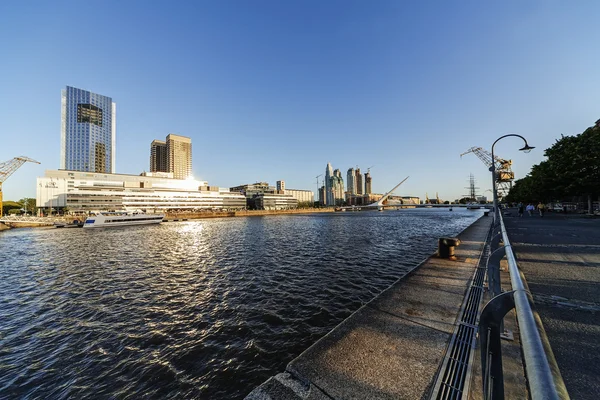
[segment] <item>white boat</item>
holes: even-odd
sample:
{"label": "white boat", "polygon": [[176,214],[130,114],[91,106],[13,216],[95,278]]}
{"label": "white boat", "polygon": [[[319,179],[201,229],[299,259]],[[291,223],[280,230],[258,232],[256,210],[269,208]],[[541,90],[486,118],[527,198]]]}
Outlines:
{"label": "white boat", "polygon": [[93,216],[88,217],[85,221],[83,228],[90,228],[105,227],[124,226],[150,224],[159,224],[164,219],[165,215],[163,214],[148,214],[141,212],[100,212]]}

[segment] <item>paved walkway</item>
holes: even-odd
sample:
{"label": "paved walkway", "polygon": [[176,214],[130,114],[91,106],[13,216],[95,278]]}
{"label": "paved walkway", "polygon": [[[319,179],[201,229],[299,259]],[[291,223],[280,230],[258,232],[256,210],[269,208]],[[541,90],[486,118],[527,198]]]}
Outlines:
{"label": "paved walkway", "polygon": [[511,210],[512,216],[505,217],[505,224],[520,267],[524,273],[552,347],[568,391],[572,399],[598,399],[600,395],[600,218],[593,218],[572,214],[560,214],[548,213],[542,218],[537,214],[531,217],[526,215],[521,218],[516,217],[515,211]]}
{"label": "paved walkway", "polygon": [[482,217],[461,234],[461,245],[456,248],[457,261],[432,257],[348,318],[289,364],[285,372],[272,377],[248,395],[247,399],[257,400],[272,399],[416,399],[427,398],[432,390],[436,376],[444,358],[466,290],[477,266],[491,222],[491,217]]}

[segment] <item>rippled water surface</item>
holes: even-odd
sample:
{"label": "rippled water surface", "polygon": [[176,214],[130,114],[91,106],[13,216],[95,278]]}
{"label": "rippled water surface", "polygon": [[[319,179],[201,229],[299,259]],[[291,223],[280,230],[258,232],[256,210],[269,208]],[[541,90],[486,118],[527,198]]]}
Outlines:
{"label": "rippled water surface", "polygon": [[437,237],[457,234],[481,215],[481,211],[422,209],[395,211],[323,214],[202,220],[149,226],[91,230],[83,229],[14,229],[0,234],[0,397],[17,398],[241,398],[271,375],[283,371],[286,364],[358,308],[393,283],[435,250]]}

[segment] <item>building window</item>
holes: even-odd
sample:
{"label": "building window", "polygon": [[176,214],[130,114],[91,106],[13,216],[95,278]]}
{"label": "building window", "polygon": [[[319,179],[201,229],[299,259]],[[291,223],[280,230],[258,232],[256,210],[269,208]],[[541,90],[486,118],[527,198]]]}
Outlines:
{"label": "building window", "polygon": [[103,114],[102,109],[93,105],[89,104],[77,104],[77,123],[90,123],[102,127],[103,125],[102,118]]}

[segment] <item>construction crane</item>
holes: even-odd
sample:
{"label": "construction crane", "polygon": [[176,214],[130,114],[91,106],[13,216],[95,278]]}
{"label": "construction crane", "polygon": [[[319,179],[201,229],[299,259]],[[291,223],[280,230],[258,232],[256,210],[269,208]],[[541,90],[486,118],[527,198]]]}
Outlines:
{"label": "construction crane", "polygon": [[0,218],[2,215],[2,185],[4,181],[26,162],[31,162],[35,163],[40,164],[39,162],[32,159],[24,156],[19,156],[21,157],[16,157],[11,160],[4,162],[0,163]]}
{"label": "construction crane", "polygon": [[498,195],[500,199],[508,193],[512,187],[512,183],[514,179],[514,173],[512,170],[512,160],[508,160],[502,159],[495,155],[492,162],[492,154],[486,150],[480,147],[473,147],[460,155],[460,157],[470,153],[474,153],[486,166],[490,171],[493,163],[495,164],[496,178],[495,176]]}
{"label": "construction crane", "polygon": [[370,173],[370,169],[374,167],[374,165],[371,165],[371,166],[367,168],[367,173]]}

